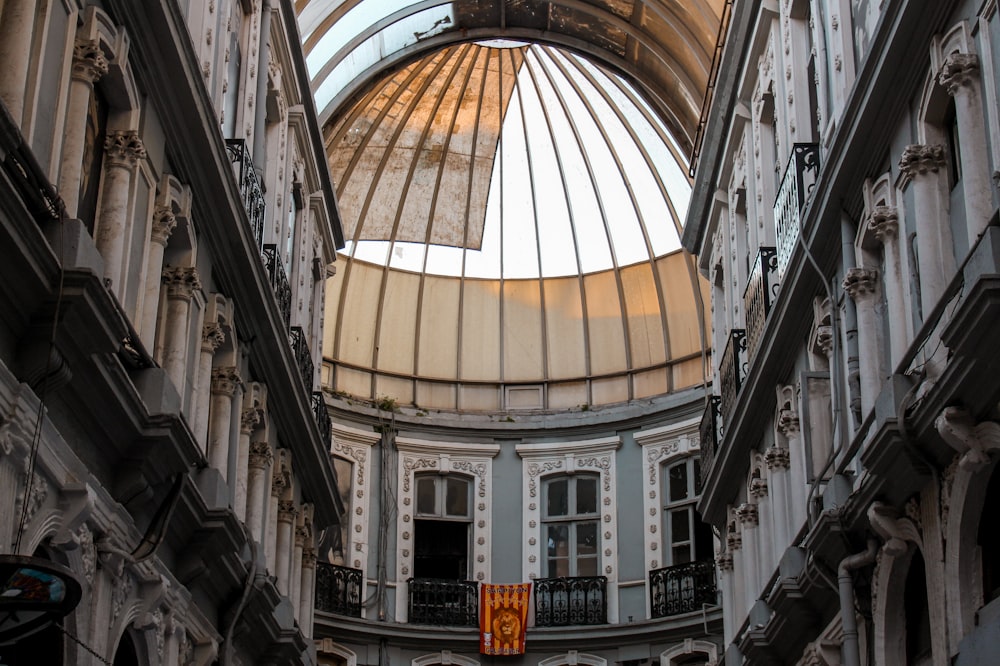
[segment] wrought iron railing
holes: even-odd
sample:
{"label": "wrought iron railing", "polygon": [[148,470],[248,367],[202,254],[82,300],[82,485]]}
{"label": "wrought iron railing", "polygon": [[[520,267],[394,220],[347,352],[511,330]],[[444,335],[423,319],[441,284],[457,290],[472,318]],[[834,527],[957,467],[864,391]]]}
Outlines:
{"label": "wrought iron railing", "polygon": [[474,627],[478,626],[478,584],[473,581],[452,581],[448,580],[411,578],[407,581],[409,589],[409,606],[408,621],[412,624],[423,624],[441,626]]}
{"label": "wrought iron railing", "polygon": [[704,604],[714,605],[718,603],[714,562],[710,560],[688,563],[649,571],[651,616],[657,618],[702,610]]}
{"label": "wrought iron railing", "polygon": [[728,424],[736,403],[737,397],[745,375],[746,363],[745,359],[746,341],[746,333],[744,329],[732,329],[720,362],[719,372],[721,395],[722,427]]}
{"label": "wrought iron railing", "polygon": [[321,435],[321,439],[326,447],[329,448],[331,441],[332,428],[330,415],[322,392],[312,392],[312,406],[315,419]]}
{"label": "wrought iron railing", "polygon": [[722,425],[720,415],[720,409],[721,397],[711,394],[702,417],[699,431],[701,460],[699,472],[701,476],[699,485],[704,486],[704,480],[708,478],[717,451],[722,441]]}
{"label": "wrought iron railing", "polygon": [[541,579],[535,580],[535,625],[541,627],[607,624],[607,578],[603,576],[596,577],[568,577]]}
{"label": "wrought iron railing", "polygon": [[290,328],[289,335],[289,340],[299,372],[307,391],[312,392],[313,382],[314,366],[306,334],[302,328],[297,326]]}
{"label": "wrought iron railing", "polygon": [[776,273],[777,263],[777,253],[775,247],[761,247],[750,274],[744,294],[744,300],[746,320],[748,359],[752,359],[760,343],[767,316],[770,310],[779,286]]}
{"label": "wrought iron railing", "polygon": [[358,569],[334,565],[326,562],[316,561],[315,608],[321,611],[353,617],[361,617],[361,605],[362,591],[364,582],[362,570]]}
{"label": "wrought iron railing", "polygon": [[[276,245],[269,244],[262,247],[262,257],[270,279],[271,285],[281,313],[284,325],[287,329],[290,323],[291,305],[291,290],[283,263],[280,258]],[[311,382],[307,385],[311,388]]]}
{"label": "wrought iron railing", "polygon": [[225,143],[227,152],[233,166],[243,201],[258,250],[262,247],[263,239],[265,200],[246,141],[239,139],[227,139]]}
{"label": "wrought iron railing", "polygon": [[800,217],[801,211],[815,184],[819,170],[819,149],[817,143],[797,143],[792,145],[792,152],[774,203],[773,209],[777,235],[777,280],[781,280],[800,232]]}

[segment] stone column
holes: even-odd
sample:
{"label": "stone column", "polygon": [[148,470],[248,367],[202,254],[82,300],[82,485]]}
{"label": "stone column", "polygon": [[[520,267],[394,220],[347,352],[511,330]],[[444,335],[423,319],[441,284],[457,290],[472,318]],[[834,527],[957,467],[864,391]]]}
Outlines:
{"label": "stone column", "polygon": [[751,595],[747,592],[746,573],[746,566],[742,548],[742,535],[738,521],[733,518],[728,529],[727,540],[727,549],[729,553],[733,569],[732,585],[733,589],[732,603],[733,611],[732,619],[734,628],[740,626],[751,605],[746,603],[746,598]]}
{"label": "stone column", "polygon": [[302,579],[302,556],[304,551],[305,545],[308,541],[308,532],[305,525],[296,525],[294,532],[294,543],[291,560],[291,569],[288,595],[301,628],[303,617],[299,612],[300,606]]}
{"label": "stone column", "polygon": [[801,442],[800,422],[797,412],[791,409],[782,409],[779,414],[778,421],[778,429],[786,439],[790,466],[789,481],[790,490],[789,497],[791,506],[790,515],[790,535],[795,535],[805,523],[808,515],[806,484],[809,477],[807,467],[808,463],[803,444]]}
{"label": "stone column", "polygon": [[315,585],[316,555],[315,550],[310,544],[302,552],[301,577],[301,586],[299,612],[299,625],[304,637],[308,639],[312,637],[312,630],[314,605],[314,589]]}
{"label": "stone column", "polygon": [[890,344],[890,370],[901,359],[908,347],[906,293],[898,234],[898,215],[896,207],[886,206],[877,206],[871,212],[869,227],[883,246],[884,264],[884,273],[883,278],[887,301]]}
{"label": "stone column", "polygon": [[771,506],[775,503],[769,499],[769,487],[766,477],[758,477],[751,480],[748,490],[749,495],[757,506],[759,524],[757,546],[757,555],[759,578],[762,582],[768,580],[777,563],[772,559],[775,552],[783,552],[773,543],[774,535],[774,529],[771,510]]}
{"label": "stone column", "polygon": [[750,502],[744,502],[736,508],[736,517],[739,522],[742,535],[742,561],[744,572],[744,598],[747,610],[751,608],[761,593],[760,557],[758,535],[759,514],[756,503]]}
{"label": "stone column", "polygon": [[95,236],[97,248],[104,258],[106,282],[121,302],[124,296],[125,250],[128,240],[129,202],[132,186],[132,181],[138,162],[146,157],[146,151],[136,131],[113,131],[108,134],[104,147],[104,176],[100,206]]}
{"label": "stone column", "polygon": [[195,398],[192,402],[194,406],[193,423],[193,429],[195,436],[207,458],[208,454],[208,435],[210,404],[211,399],[210,395],[212,374],[213,360],[215,352],[225,342],[225,334],[218,322],[210,322],[203,325],[198,371],[194,388]]}
{"label": "stone column", "polygon": [[208,446],[208,461],[210,466],[220,471],[224,480],[228,480],[228,464],[230,449],[230,440],[233,397],[241,380],[236,367],[232,366],[213,367],[211,375],[211,399],[210,424]]}
{"label": "stone column", "polygon": [[74,46],[71,83],[68,100],[67,121],[62,139],[62,151],[59,176],[59,193],[64,202],[68,216],[75,218],[79,215],[78,207],[90,101],[96,82],[108,72],[109,65],[102,51],[98,40],[77,40]]}
{"label": "stone column", "polygon": [[735,627],[734,620],[734,606],[732,602],[736,597],[733,578],[733,570],[734,566],[732,554],[727,551],[723,551],[716,557],[716,563],[719,575],[719,586],[722,593],[723,604],[724,644],[728,644],[734,636]]}
{"label": "stone column", "polygon": [[879,294],[878,272],[873,269],[856,267],[847,271],[843,283],[843,288],[856,304],[859,334],[859,372],[862,421],[871,411],[882,385],[881,354],[882,336],[876,310]]}
{"label": "stone column", "polygon": [[0,97],[16,125],[22,126],[24,104],[26,97],[26,88],[37,0],[6,0],[2,5],[2,21],[0,21],[0,63],[4,63],[0,70]]}
{"label": "stone column", "polygon": [[792,543],[792,539],[798,530],[792,525],[789,505],[792,501],[789,477],[790,458],[788,449],[778,446],[772,446],[765,452],[765,461],[767,470],[772,518],[772,542],[774,546],[774,552],[780,560],[781,553]]}
{"label": "stone column", "polygon": [[170,206],[157,206],[153,213],[146,271],[146,283],[144,291],[142,318],[139,332],[143,343],[147,349],[153,349],[159,308],[164,252],[170,236],[176,225],[176,218]]}
{"label": "stone column", "polygon": [[259,543],[264,543],[265,531],[265,506],[268,496],[268,473],[273,459],[269,444],[265,441],[255,441],[250,444],[248,460],[248,494],[246,508],[246,522],[254,539]]}
{"label": "stone column", "polygon": [[167,306],[164,341],[163,364],[164,369],[174,384],[183,401],[186,383],[185,379],[187,372],[190,302],[195,291],[202,288],[196,268],[172,267],[163,272],[162,280],[167,288]]}
{"label": "stone column", "polygon": [[992,197],[992,184],[988,167],[989,160],[979,79],[979,61],[976,54],[954,53],[946,57],[938,76],[939,83],[944,86],[954,100],[960,146],[959,152],[969,247],[971,249],[988,225],[993,212]]}
{"label": "stone column", "polygon": [[278,589],[284,596],[290,596],[291,558],[294,538],[293,533],[297,512],[293,501],[283,499],[278,501],[277,520],[276,549],[275,565]]}
{"label": "stone column", "polygon": [[234,509],[241,522],[246,520],[247,510],[250,446],[250,439],[253,432],[262,421],[262,414],[256,407],[242,410],[241,418],[236,467],[236,473],[234,501]]}
{"label": "stone column", "polygon": [[278,514],[280,499],[289,484],[281,470],[280,459],[281,453],[280,449],[275,455],[274,468],[272,469],[271,488],[266,525],[265,544],[268,565],[272,573],[276,577],[278,573],[277,562],[278,562],[277,549]]}

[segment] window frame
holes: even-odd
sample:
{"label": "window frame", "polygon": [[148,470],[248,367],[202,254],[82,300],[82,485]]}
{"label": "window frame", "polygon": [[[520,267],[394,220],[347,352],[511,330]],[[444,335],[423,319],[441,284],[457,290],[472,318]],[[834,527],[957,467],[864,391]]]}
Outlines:
{"label": "window frame", "polygon": [[[582,577],[599,576],[602,563],[599,543],[601,514],[600,507],[600,475],[590,473],[582,474],[565,474],[548,476],[542,480],[542,509],[541,516],[543,547],[541,573],[546,578],[565,577],[581,577],[580,572],[580,559],[594,560],[594,573]],[[554,558],[549,552],[549,528],[558,525],[567,525],[567,552],[565,558]],[[566,514],[550,514],[548,498],[551,486],[566,481]],[[579,481],[588,481],[593,483],[594,491],[594,508],[592,512],[580,513],[579,508],[579,498],[577,487]],[[581,555],[578,551],[580,526],[594,524],[595,541],[593,554]],[[558,576],[550,569],[553,559],[566,559],[568,566],[567,576]]]}

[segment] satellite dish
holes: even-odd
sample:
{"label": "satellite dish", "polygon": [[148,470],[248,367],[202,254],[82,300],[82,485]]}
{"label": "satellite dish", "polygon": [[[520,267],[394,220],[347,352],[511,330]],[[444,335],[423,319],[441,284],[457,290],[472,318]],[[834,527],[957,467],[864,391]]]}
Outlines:
{"label": "satellite dish", "polygon": [[0,555],[0,645],[6,645],[45,628],[72,612],[81,599],[81,586],[75,574],[68,568],[42,558],[12,555]]}

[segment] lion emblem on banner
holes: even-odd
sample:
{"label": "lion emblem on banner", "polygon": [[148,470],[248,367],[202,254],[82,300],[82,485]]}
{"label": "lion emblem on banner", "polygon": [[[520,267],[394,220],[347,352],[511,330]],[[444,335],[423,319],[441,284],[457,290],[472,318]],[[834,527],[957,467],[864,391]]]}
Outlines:
{"label": "lion emblem on banner", "polygon": [[494,636],[502,643],[515,643],[519,641],[520,637],[521,621],[519,617],[518,612],[510,608],[501,608],[496,610],[492,623],[492,628]]}

